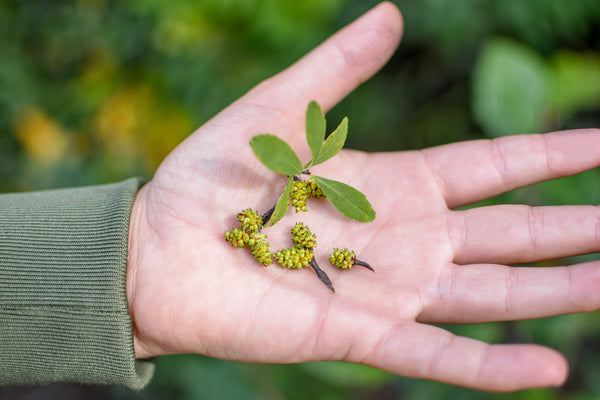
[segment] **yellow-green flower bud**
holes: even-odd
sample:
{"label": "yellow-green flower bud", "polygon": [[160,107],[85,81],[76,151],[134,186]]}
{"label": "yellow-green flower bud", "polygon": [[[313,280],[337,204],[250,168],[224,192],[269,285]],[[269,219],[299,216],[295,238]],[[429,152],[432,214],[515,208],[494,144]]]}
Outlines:
{"label": "yellow-green flower bud", "polygon": [[305,212],[308,211],[306,204],[308,198],[310,194],[308,189],[308,185],[306,181],[295,181],[292,191],[290,195],[291,200],[291,204],[295,207],[296,213],[303,211]]}
{"label": "yellow-green flower bud", "polygon": [[224,235],[226,240],[230,242],[234,247],[243,247],[248,245],[250,238],[248,234],[244,231],[237,228],[235,228],[231,231],[227,231]]}
{"label": "yellow-green flower bud", "polygon": [[251,249],[253,255],[256,260],[262,265],[267,266],[272,263],[272,256],[269,249],[269,243],[266,239],[266,236],[267,235],[255,232],[250,234],[248,243]]}
{"label": "yellow-green flower bud", "polygon": [[316,235],[313,234],[308,227],[301,222],[297,222],[291,230],[292,238],[296,248],[300,248],[313,249],[316,245]]}
{"label": "yellow-green flower bud", "polygon": [[342,269],[350,269],[355,263],[356,257],[355,252],[347,249],[340,249],[336,248],[330,256],[329,259],[330,263],[335,266]]}
{"label": "yellow-green flower bud", "polygon": [[237,214],[237,219],[241,224],[241,228],[247,232],[250,233],[258,231],[262,226],[263,222],[262,217],[255,212],[255,211],[250,208],[247,209]]}
{"label": "yellow-green flower bud", "polygon": [[318,184],[313,178],[310,178],[307,182],[309,194],[311,197],[321,199],[326,197],[320,186]]}
{"label": "yellow-green flower bud", "polygon": [[308,249],[300,248],[287,248],[279,251],[274,255],[275,259],[282,267],[290,269],[300,269],[309,265],[312,260],[314,256],[312,251]]}

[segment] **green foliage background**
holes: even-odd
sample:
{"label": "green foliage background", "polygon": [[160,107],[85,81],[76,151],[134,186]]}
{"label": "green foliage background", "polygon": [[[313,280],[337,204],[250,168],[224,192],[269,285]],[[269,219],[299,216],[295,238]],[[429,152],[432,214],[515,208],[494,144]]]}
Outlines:
{"label": "green foliage background", "polygon": [[[0,190],[4,192],[111,182],[138,174],[149,178],[163,157],[185,136],[261,80],[281,70],[337,30],[377,3],[369,0],[182,0],[174,3],[158,0],[119,1],[99,0],[59,1],[0,0]],[[600,3],[596,0],[395,0],[405,17],[405,33],[400,49],[385,68],[328,114],[328,120],[336,124],[346,115],[351,119],[348,147],[369,151],[414,149],[456,141],[519,133],[599,126],[600,116]],[[336,363],[317,363],[283,366],[239,364],[190,355],[159,357],[157,374],[150,387],[140,394],[115,389],[115,398],[240,399],[578,399],[600,399],[600,314],[591,313],[521,322],[448,327],[455,332],[493,342],[535,342],[555,347],[567,355],[573,369],[568,383],[561,389],[525,391],[509,395],[495,395],[441,384],[392,376],[366,367]],[[576,177],[537,185],[492,199],[484,204],[520,202],[531,204],[598,204],[600,171],[594,170]],[[594,255],[574,259],[539,262],[540,267],[590,259]]]}

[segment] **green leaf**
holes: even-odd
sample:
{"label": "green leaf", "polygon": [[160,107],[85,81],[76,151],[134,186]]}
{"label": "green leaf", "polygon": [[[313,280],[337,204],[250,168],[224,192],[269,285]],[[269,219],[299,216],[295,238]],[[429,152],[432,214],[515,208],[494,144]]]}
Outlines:
{"label": "green leaf", "polygon": [[348,119],[349,118],[345,117],[335,131],[331,133],[325,141],[317,158],[313,165],[321,164],[336,155],[343,147],[345,143],[347,135],[348,129]]}
{"label": "green leaf", "polygon": [[324,362],[315,362],[299,364],[299,367],[316,378],[323,380],[333,385],[338,385],[342,387],[346,387],[350,385],[353,387],[377,387],[394,380],[394,375],[384,371],[371,367],[365,365],[342,362],[336,362],[326,361]]}
{"label": "green leaf", "polygon": [[475,68],[472,104],[475,117],[487,134],[493,137],[512,134],[539,132],[543,129],[544,118],[549,105],[549,79],[548,68],[544,59],[532,49],[520,43],[506,39],[494,39],[486,42]]}
{"label": "green leaf", "polygon": [[296,175],[302,173],[302,164],[296,154],[286,142],[274,135],[268,134],[262,134],[253,137],[250,141],[253,150],[258,159],[268,168],[272,171],[286,175]]}
{"label": "green leaf", "polygon": [[374,220],[376,215],[374,210],[364,194],[356,189],[344,183],[338,181],[332,180],[318,176],[312,175],[314,179],[319,185],[328,199],[329,199],[336,209],[341,212],[344,216],[354,219],[360,222],[369,222]]}
{"label": "green leaf", "polygon": [[289,207],[290,202],[289,198],[294,185],[294,181],[293,176],[289,176],[289,178],[284,190],[279,199],[275,207],[275,209],[265,227],[268,227],[273,225],[283,218],[287,211]]}
{"label": "green leaf", "polygon": [[312,154],[312,160],[307,165],[307,167],[314,164],[314,162],[318,157],[325,138],[326,128],[326,120],[323,112],[317,102],[312,101],[307,105],[306,116],[306,138]]}
{"label": "green leaf", "polygon": [[590,110],[597,109],[600,104],[600,55],[596,53],[590,52],[587,53],[562,51],[552,57],[550,61],[550,66],[552,82],[552,101],[553,111],[559,115],[564,120],[569,118],[578,111],[589,109]]}

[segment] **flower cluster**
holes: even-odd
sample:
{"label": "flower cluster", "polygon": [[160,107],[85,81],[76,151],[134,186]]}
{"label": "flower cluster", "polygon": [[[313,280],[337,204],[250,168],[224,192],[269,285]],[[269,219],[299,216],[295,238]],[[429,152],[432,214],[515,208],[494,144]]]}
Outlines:
{"label": "flower cluster", "polygon": [[344,270],[352,268],[353,264],[355,266],[356,256],[355,252],[348,249],[339,249],[337,247],[329,257],[329,262],[333,265]]}
{"label": "flower cluster", "polygon": [[358,265],[368,269],[373,272],[375,272],[373,268],[367,263],[363,261],[357,259],[355,252],[347,249],[340,249],[336,248],[330,256],[329,260],[331,264],[343,270],[349,269],[353,267],[354,265]]}
{"label": "flower cluster", "polygon": [[272,256],[269,249],[269,243],[266,239],[266,235],[259,232],[263,223],[262,217],[253,210],[249,208],[240,212],[237,216],[237,220],[241,223],[241,228],[235,228],[231,231],[227,231],[224,235],[226,240],[230,242],[235,247],[244,247],[249,246],[254,258],[262,265],[267,266],[272,263]]}
{"label": "flower cluster", "polygon": [[270,244],[266,239],[266,234],[255,232],[251,234],[248,243],[255,259],[262,265],[267,266],[272,263],[272,256],[269,248]]}
{"label": "flower cluster", "polygon": [[231,243],[235,247],[243,247],[247,246],[250,238],[248,233],[241,229],[235,228],[231,231],[225,232],[225,239]]}
{"label": "flower cluster", "polygon": [[308,211],[306,204],[309,196],[308,186],[306,181],[295,181],[293,187],[290,197],[291,199],[291,203],[295,208],[296,213],[300,212],[304,212]]}
{"label": "flower cluster", "polygon": [[250,233],[258,231],[263,225],[263,221],[262,217],[255,212],[255,211],[250,208],[247,209],[237,214],[237,219],[241,224],[242,229],[247,232]]}
{"label": "flower cluster", "polygon": [[292,240],[296,248],[301,248],[312,249],[316,247],[316,235],[311,232],[310,229],[301,222],[297,222],[291,231],[292,236]]}
{"label": "flower cluster", "polygon": [[322,199],[326,198],[326,197],[320,186],[318,184],[313,178],[309,178],[307,182],[307,188],[309,192],[310,197],[316,198],[318,199]]}
{"label": "flower cluster", "polygon": [[309,249],[294,247],[280,250],[274,255],[275,259],[283,268],[294,269],[300,269],[306,267],[310,264],[314,257],[313,251]]}
{"label": "flower cluster", "polygon": [[291,199],[291,204],[295,207],[296,213],[300,212],[304,212],[308,211],[307,206],[307,201],[309,197],[320,199],[327,198],[318,183],[312,178],[305,181],[299,180],[295,181],[292,190],[290,197]]}
{"label": "flower cluster", "polygon": [[300,269],[309,265],[314,259],[313,249],[316,245],[316,235],[313,234],[308,227],[301,222],[297,222],[291,231],[294,247],[281,250],[275,254],[275,259],[282,267],[290,269]]}

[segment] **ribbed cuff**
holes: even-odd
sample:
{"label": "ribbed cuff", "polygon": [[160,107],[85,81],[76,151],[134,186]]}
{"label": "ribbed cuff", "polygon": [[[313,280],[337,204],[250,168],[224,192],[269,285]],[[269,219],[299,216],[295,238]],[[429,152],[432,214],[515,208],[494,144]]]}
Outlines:
{"label": "ribbed cuff", "polygon": [[89,384],[121,385],[136,389],[143,387],[150,379],[154,366],[152,362],[135,360],[132,321],[128,311],[126,291],[126,276],[129,222],[133,200],[142,182],[138,179],[131,179],[120,183],[89,187],[17,194],[0,195],[0,384],[7,385],[70,382]]}

